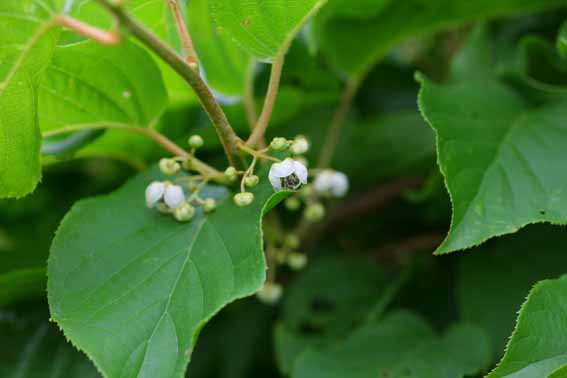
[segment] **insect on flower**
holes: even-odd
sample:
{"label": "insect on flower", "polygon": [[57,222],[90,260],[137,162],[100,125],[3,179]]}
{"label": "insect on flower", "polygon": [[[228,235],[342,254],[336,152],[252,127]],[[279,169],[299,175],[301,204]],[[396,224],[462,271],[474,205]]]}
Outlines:
{"label": "insect on flower", "polygon": [[290,158],[287,158],[280,163],[275,163],[271,166],[269,174],[269,180],[276,191],[285,190],[297,190],[301,185],[307,183],[308,172],[306,167],[298,161]]}

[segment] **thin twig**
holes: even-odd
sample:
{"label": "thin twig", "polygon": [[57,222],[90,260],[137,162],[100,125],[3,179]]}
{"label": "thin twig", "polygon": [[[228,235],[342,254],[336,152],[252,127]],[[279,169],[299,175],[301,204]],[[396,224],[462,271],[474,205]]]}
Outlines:
{"label": "thin twig", "polygon": [[215,176],[215,181],[220,182],[226,182],[225,178],[219,171],[196,158],[162,134],[151,128],[133,125],[109,122],[81,124],[67,126],[54,130],[43,133],[41,137],[46,138],[84,130],[109,129],[113,129],[122,130],[139,134],[148,137],[175,156],[182,157],[191,161],[191,165],[198,171],[211,176]]}
{"label": "thin twig", "polygon": [[190,34],[182,12],[179,6],[178,0],[164,0],[168,2],[174,21],[184,54],[188,65],[194,69],[198,69],[198,58],[192,42]]}
{"label": "thin twig", "polygon": [[254,80],[256,63],[254,61],[249,64],[247,75],[247,79],[245,84],[245,88],[243,100],[243,104],[245,109],[247,119],[250,129],[253,130],[258,120],[254,91]]}
{"label": "thin twig", "polygon": [[64,15],[59,15],[54,18],[54,21],[58,24],[63,26],[77,33],[104,45],[113,45],[117,44],[121,41],[121,37],[117,30],[106,31],[84,23],[74,18]]}
{"label": "thin twig", "polygon": [[242,166],[237,145],[238,141],[240,140],[232,128],[224,112],[205,83],[196,71],[191,68],[184,59],[143,25],[129,15],[118,5],[112,3],[108,0],[96,0],[117,18],[123,26],[127,28],[137,39],[155,53],[181,76],[182,76],[193,89],[210,119],[222,144],[230,164],[238,168]]}
{"label": "thin twig", "polygon": [[271,118],[278,92],[280,80],[285,58],[285,53],[280,53],[273,59],[271,70],[269,83],[261,114],[249,138],[245,144],[249,146],[254,146],[262,140]]}
{"label": "thin twig", "polygon": [[408,238],[395,242],[390,243],[381,247],[372,253],[375,258],[381,260],[392,260],[400,263],[406,261],[410,255],[418,252],[433,251],[442,241],[445,235],[441,232],[432,231],[432,232],[424,233],[412,236]]}
{"label": "thin twig", "polygon": [[327,168],[331,162],[332,158],[337,146],[341,129],[347,114],[350,108],[355,95],[361,83],[361,79],[350,79],[346,84],[339,103],[336,109],[325,137],[322,150],[318,162],[317,167],[322,168]]}

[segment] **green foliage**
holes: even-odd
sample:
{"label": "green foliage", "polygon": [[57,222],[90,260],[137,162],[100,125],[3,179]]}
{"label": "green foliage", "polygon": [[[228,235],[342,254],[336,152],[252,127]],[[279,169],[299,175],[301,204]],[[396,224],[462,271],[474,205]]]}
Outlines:
{"label": "green foliage", "polygon": [[562,304],[567,288],[567,276],[554,280],[548,280],[538,283],[530,292],[519,313],[516,327],[507,346],[506,353],[496,368],[486,378],[523,377],[547,377],[554,378],[561,377],[564,373],[563,365],[567,362],[565,329],[561,319],[565,317],[565,308]]}
{"label": "green foliage", "polygon": [[[211,378],[285,377],[296,378],[481,378],[567,378],[564,292],[567,284],[564,252],[567,205],[565,173],[567,82],[565,3],[559,0],[128,0],[0,0],[0,361],[0,377]],[[245,138],[255,126],[262,136],[256,144]],[[275,192],[281,186],[297,188],[297,192]],[[186,56],[198,56],[197,68]]]}
{"label": "green foliage", "polygon": [[57,41],[58,32],[48,23],[49,15],[45,9],[30,1],[6,0],[0,6],[0,152],[0,198],[23,196],[33,191],[41,177],[40,154],[41,141],[38,120],[37,92],[42,73],[49,62]]}
{"label": "green foliage", "polygon": [[[362,76],[397,45],[412,37],[434,32],[450,25],[539,9],[561,6],[563,2],[555,0],[483,0],[479,1],[459,0],[428,1],[416,0],[399,2],[393,1],[374,1],[358,0],[354,2],[341,1],[342,6],[329,7],[330,13],[322,12],[316,21],[315,35],[325,53],[338,68],[355,77]],[[360,11],[355,10],[360,7]]]}
{"label": "green foliage", "polygon": [[300,29],[317,10],[324,5],[325,0],[272,0],[267,2],[260,0],[248,0],[243,2],[238,0],[211,0],[212,14],[215,21],[220,29],[220,33],[227,33],[252,55],[261,60],[268,60],[286,52],[291,42]]}
{"label": "green foliage", "polygon": [[[130,377],[143,376],[182,377],[200,329],[207,320],[229,302],[253,293],[261,287],[265,278],[265,262],[262,254],[260,220],[263,213],[274,205],[281,195],[275,196],[267,180],[254,190],[255,198],[254,204],[244,209],[237,208],[222,189],[212,187],[206,190],[206,197],[215,197],[219,205],[211,215],[198,214],[189,224],[179,223],[144,207],[143,200],[145,187],[152,181],[160,178],[154,170],[138,176],[112,195],[79,202],[64,220],[53,243],[48,269],[49,300],[52,317],[75,344],[89,355],[104,375]],[[94,248],[91,242],[102,235],[105,240]],[[237,224],[230,223],[235,216],[243,220]]]}

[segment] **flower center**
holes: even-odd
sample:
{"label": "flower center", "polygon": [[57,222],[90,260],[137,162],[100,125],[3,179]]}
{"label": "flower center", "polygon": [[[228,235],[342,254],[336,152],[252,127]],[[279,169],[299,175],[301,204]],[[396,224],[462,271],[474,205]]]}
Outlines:
{"label": "flower center", "polygon": [[288,176],[280,178],[281,187],[284,189],[290,190],[294,190],[298,189],[301,183],[298,177],[295,173],[293,173]]}

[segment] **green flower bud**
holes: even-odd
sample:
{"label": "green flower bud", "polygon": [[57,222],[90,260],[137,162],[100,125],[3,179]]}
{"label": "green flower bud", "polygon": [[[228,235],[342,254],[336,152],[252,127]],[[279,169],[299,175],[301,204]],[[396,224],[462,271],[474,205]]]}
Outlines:
{"label": "green flower bud", "polygon": [[291,253],[287,256],[287,263],[290,268],[294,270],[300,270],[304,268],[307,264],[308,260],[306,255],[301,253],[295,252]]}
{"label": "green flower bud", "polygon": [[156,207],[159,212],[163,214],[168,214],[170,213],[170,209],[169,208],[165,203],[161,202],[156,204]]}
{"label": "green flower bud", "polygon": [[208,213],[209,213],[215,210],[216,206],[216,203],[215,199],[211,198],[208,198],[204,200],[203,207],[205,212]]}
{"label": "green flower bud", "polygon": [[197,135],[193,135],[189,138],[188,142],[189,146],[196,149],[201,147],[202,145],[203,147],[204,142],[201,136]]}
{"label": "green flower bud", "polygon": [[312,196],[314,193],[314,191],[312,185],[305,185],[300,189],[299,193],[303,198],[307,198]]}
{"label": "green flower bud", "polygon": [[271,141],[270,146],[270,148],[277,151],[281,150],[285,150],[288,146],[288,143],[286,139],[282,137],[276,137]]}
{"label": "green flower bud", "polygon": [[246,187],[255,187],[259,182],[259,177],[256,175],[250,175],[252,176],[248,176],[244,179]]}
{"label": "green flower bud", "polygon": [[185,203],[180,207],[173,210],[173,215],[176,220],[182,222],[186,222],[192,219],[195,213],[195,209],[191,204],[187,203]]}
{"label": "green flower bud", "polygon": [[237,171],[234,167],[230,166],[224,171],[224,175],[230,180],[235,180],[237,177]]}
{"label": "green flower bud", "polygon": [[162,173],[169,176],[177,174],[180,171],[181,167],[179,163],[172,159],[164,158],[162,158],[159,162],[159,167]]}
{"label": "green flower bud", "polygon": [[287,247],[291,249],[295,249],[299,247],[300,243],[300,241],[299,237],[295,234],[290,234],[286,236],[284,240],[284,245]]}
{"label": "green flower bud", "polygon": [[286,252],[281,250],[278,250],[274,252],[275,254],[275,259],[277,263],[281,265],[287,263],[287,254]]}
{"label": "green flower bud", "polygon": [[296,211],[300,208],[301,204],[301,201],[296,197],[290,197],[286,199],[284,204],[287,209],[291,211]]}
{"label": "green flower bud", "polygon": [[198,184],[193,180],[192,180],[188,182],[187,187],[190,191],[194,191],[198,188]]}
{"label": "green flower bud", "polygon": [[240,207],[242,207],[250,205],[253,201],[254,197],[253,193],[247,192],[242,192],[237,194],[233,197],[235,204]]}
{"label": "green flower bud", "polygon": [[308,205],[304,212],[304,216],[307,221],[312,222],[317,222],[323,219],[325,215],[325,209],[323,205],[319,203]]}

